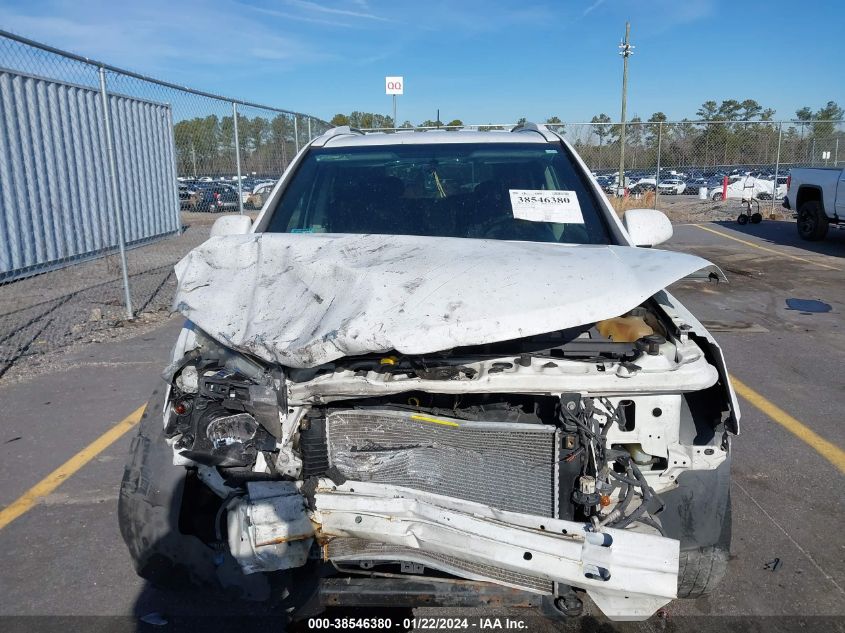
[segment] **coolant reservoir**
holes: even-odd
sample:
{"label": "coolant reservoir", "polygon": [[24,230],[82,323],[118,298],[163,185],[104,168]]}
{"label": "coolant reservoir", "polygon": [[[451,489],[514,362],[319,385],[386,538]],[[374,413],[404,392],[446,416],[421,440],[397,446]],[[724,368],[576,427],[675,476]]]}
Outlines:
{"label": "coolant reservoir", "polygon": [[646,453],[642,450],[642,446],[639,444],[630,444],[626,446],[632,458],[635,463],[641,466],[651,464],[653,461],[653,456]]}
{"label": "coolant reservoir", "polygon": [[654,333],[654,330],[647,324],[642,316],[628,316],[624,317],[617,317],[600,321],[596,325],[600,334],[616,342],[633,342],[643,337]]}

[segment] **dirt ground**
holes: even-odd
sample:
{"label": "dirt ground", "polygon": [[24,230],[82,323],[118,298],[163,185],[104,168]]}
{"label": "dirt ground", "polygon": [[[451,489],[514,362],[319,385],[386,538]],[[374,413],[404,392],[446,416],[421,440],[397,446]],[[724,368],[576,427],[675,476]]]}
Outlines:
{"label": "dirt ground", "polygon": [[127,319],[119,255],[114,254],[11,282],[0,287],[0,382],[14,381],[49,369],[56,351],[138,335],[171,316],[171,303],[175,287],[174,266],[185,254],[208,238],[211,225],[220,215],[202,213],[182,212],[182,233],[126,250],[130,292],[135,319]]}
{"label": "dirt ground", "polygon": [[[724,201],[700,200],[697,196],[669,195],[658,196],[656,208],[666,214],[673,223],[680,224],[707,222],[730,221],[734,220],[746,209],[746,205],[739,199],[731,199]],[[631,196],[626,198],[612,198],[611,202],[619,215],[626,210],[637,208],[655,208],[655,199],[652,192],[638,197]],[[777,201],[772,206],[772,200],[752,202],[752,212],[759,212],[765,219],[789,219],[792,215],[785,215],[784,210]],[[774,218],[770,217],[774,211]]]}

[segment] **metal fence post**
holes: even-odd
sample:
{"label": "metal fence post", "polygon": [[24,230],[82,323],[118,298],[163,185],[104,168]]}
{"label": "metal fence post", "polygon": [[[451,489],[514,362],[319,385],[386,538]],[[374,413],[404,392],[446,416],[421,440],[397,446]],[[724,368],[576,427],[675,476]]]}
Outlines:
{"label": "metal fence post", "polygon": [[657,146],[656,168],[655,187],[654,208],[657,209],[658,203],[661,160],[662,138],[662,120],[658,123]]}
{"label": "metal fence post", "polygon": [[109,101],[106,86],[105,70],[101,65],[98,69],[99,76],[100,92],[106,140],[106,146],[109,164],[111,197],[111,202],[116,225],[116,229],[121,266],[127,320],[131,320],[134,318],[128,277],[123,219],[119,204],[118,186],[116,170],[116,159],[113,144]]}
{"label": "metal fence post", "polygon": [[780,160],[782,137],[782,122],[780,122],[778,126],[778,139],[776,155],[776,161],[773,186],[772,199],[770,214],[770,219],[774,219],[775,209],[775,202],[778,186],[778,177]]}
{"label": "metal fence post", "polygon": [[294,131],[295,149],[298,154],[300,147],[299,148],[298,126],[298,119],[297,115],[294,115]]}
{"label": "metal fence post", "polygon": [[238,203],[239,213],[243,215],[242,177],[239,141],[237,103],[233,101],[232,103],[234,126],[234,140],[237,171],[238,187]]}
{"label": "metal fence post", "polygon": [[838,166],[838,161],[839,143],[839,139],[838,135],[835,141],[834,163],[834,167]]}
{"label": "metal fence post", "polygon": [[308,141],[310,142],[312,139],[312,128],[311,117],[308,117],[307,121],[308,125]]}

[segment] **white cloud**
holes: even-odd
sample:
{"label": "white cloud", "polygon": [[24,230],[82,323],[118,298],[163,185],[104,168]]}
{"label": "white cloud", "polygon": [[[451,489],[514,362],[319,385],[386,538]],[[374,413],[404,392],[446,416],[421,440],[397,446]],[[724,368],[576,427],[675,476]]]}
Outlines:
{"label": "white cloud", "polygon": [[173,2],[169,0],[147,0],[141,3],[102,3],[95,0],[47,0],[14,8],[0,7],[0,22],[9,30],[42,42],[115,65],[150,74],[165,73],[172,78],[176,70],[182,81],[190,83],[191,75],[211,75],[216,70],[246,68],[260,73],[262,61],[274,61],[273,68],[279,69],[278,61],[284,61],[287,68],[325,60],[329,56],[298,36],[281,34],[258,16],[243,10],[243,5],[227,0]]}
{"label": "white cloud", "polygon": [[352,10],[326,6],[310,0],[285,0],[286,4],[308,11],[348,17],[359,18],[378,21],[391,22],[389,18],[371,13],[369,10],[356,11]]}
{"label": "white cloud", "polygon": [[600,6],[606,1],[604,0],[596,0],[592,4],[585,8],[583,12],[582,11],[582,16],[586,16]]}

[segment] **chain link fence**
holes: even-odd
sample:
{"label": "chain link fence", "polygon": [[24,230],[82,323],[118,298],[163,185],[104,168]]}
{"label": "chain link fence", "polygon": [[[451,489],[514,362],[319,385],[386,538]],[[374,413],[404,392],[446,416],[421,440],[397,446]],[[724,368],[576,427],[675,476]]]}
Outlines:
{"label": "chain link fence", "polygon": [[[766,216],[779,213],[789,171],[795,167],[835,167],[845,164],[845,121],[756,121],[731,121],[627,122],[624,127],[624,168],[621,164],[623,126],[617,123],[579,123],[548,126],[563,134],[581,155],[618,210],[640,206],[659,208],[668,214],[673,221],[703,221],[734,218],[748,206]],[[620,181],[620,168],[625,174]]]}
{"label": "chain link fence", "polygon": [[[547,127],[561,134],[573,145],[617,210],[640,207],[659,208],[675,222],[690,222],[733,219],[750,205],[752,210],[769,216],[779,214],[789,170],[795,167],[833,167],[845,165],[845,120],[728,121],[633,121],[624,124],[624,168],[621,164],[623,127],[620,123],[547,123]],[[381,128],[363,131],[389,133],[434,130],[456,132],[460,130],[509,131],[518,123],[472,125],[404,128]],[[620,181],[620,167],[624,174]]]}
{"label": "chain link fence", "polygon": [[208,236],[217,212],[256,213],[269,191],[302,146],[330,127],[325,121],[307,115],[197,91],[139,75],[0,31],[0,223],[0,377],[46,361],[54,351],[74,344],[102,341],[168,316],[174,288],[173,265]]}

